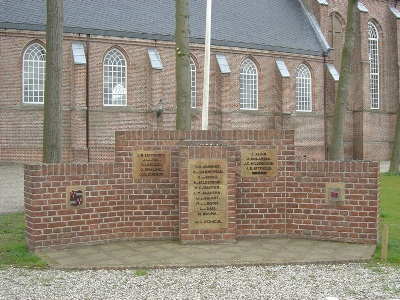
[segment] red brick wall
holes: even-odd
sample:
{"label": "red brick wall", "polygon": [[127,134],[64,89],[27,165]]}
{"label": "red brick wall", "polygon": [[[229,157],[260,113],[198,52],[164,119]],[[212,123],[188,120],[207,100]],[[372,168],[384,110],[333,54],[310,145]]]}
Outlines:
{"label": "red brick wall", "polygon": [[[354,242],[363,241],[376,242],[378,238],[379,220],[379,164],[375,162],[363,162],[359,161],[335,162],[331,161],[321,162],[315,162],[295,161],[292,181],[286,184],[286,210],[287,216],[286,233],[291,236]],[[345,196],[342,204],[334,204],[326,201],[326,183],[345,183]]]}
{"label": "red brick wall", "polygon": [[[179,167],[180,187],[180,231],[179,238],[182,243],[213,242],[223,242],[227,243],[236,241],[236,204],[235,199],[235,177],[236,163],[234,146],[220,145],[197,145],[199,146],[180,147],[180,163]],[[213,159],[226,160],[226,174],[223,176],[227,176],[227,192],[226,196],[227,204],[227,224],[226,228],[210,229],[191,229],[189,223],[189,180],[188,159],[198,159],[211,160]]]}
{"label": "red brick wall", "polygon": [[[63,117],[63,162],[87,162],[87,157],[92,162],[105,162],[114,160],[114,132],[120,130],[141,130],[174,129],[176,108],[175,95],[175,56],[173,43],[156,42],[164,66],[163,70],[152,70],[148,59],[147,48],[154,47],[154,41],[95,36],[90,37],[89,66],[89,156],[86,146],[86,66],[74,65],[72,60],[71,45],[72,41],[86,42],[85,37],[66,33],[64,37]],[[252,51],[236,48],[215,48],[213,54],[220,52],[225,54],[231,69],[231,74],[221,74],[215,56],[212,56],[209,114],[210,129],[215,130],[260,129],[286,129],[299,128],[296,138],[300,156],[311,155],[315,159],[324,159],[323,130],[323,87],[322,83],[324,66],[322,57],[315,57],[303,55],[279,54],[279,58],[284,58],[291,75],[283,91],[277,90],[278,82],[282,80],[275,61],[277,54],[269,51]],[[0,92],[2,104],[0,108],[0,161],[41,162],[43,105],[22,104],[22,62],[24,49],[36,40],[45,45],[45,32],[38,32],[9,30],[1,31],[0,50],[8,60],[2,60],[2,70],[8,75],[0,83]],[[102,76],[104,55],[114,46],[122,51],[127,60],[127,107],[103,107],[103,80]],[[240,64],[250,56],[259,68],[259,109],[255,111],[239,110],[239,72]],[[313,97],[314,114],[310,115],[295,113],[295,70],[304,61],[312,68],[315,83]],[[191,110],[193,129],[201,129],[201,116],[203,79],[204,47],[194,43],[191,47],[192,56],[197,63],[197,108]],[[156,105],[160,99],[164,101],[164,112],[162,118],[156,118]],[[290,127],[281,120],[282,111],[292,112]]]}
{"label": "red brick wall", "polygon": [[240,150],[249,149],[254,149],[277,150],[277,163],[278,171],[276,177],[244,177],[238,172],[236,176],[237,225],[237,236],[276,236],[285,234],[285,192],[284,188],[285,180],[288,176],[287,169],[289,163],[294,160],[294,149],[293,145],[294,135],[293,131],[258,131],[245,133],[245,138],[249,133],[251,138],[243,139],[247,142],[242,143],[239,149],[236,157],[238,166],[240,169],[241,161]]}
{"label": "red brick wall", "polygon": [[[48,165],[25,165],[25,201],[26,223],[26,235],[30,249],[59,248],[71,244],[80,244],[119,239],[124,237],[125,217],[124,169],[122,163],[106,163],[102,164],[70,164]],[[66,186],[81,185],[86,186],[86,208],[74,209],[68,209],[67,204]]]}
{"label": "red brick wall", "polygon": [[[103,162],[113,160],[115,130],[175,129],[175,68],[173,43],[156,41],[164,65],[164,70],[152,70],[147,53],[147,47],[154,47],[154,41],[98,36],[90,36],[89,102],[90,116],[89,128],[90,136],[88,157],[86,143],[86,66],[74,65],[72,61],[71,41],[87,42],[83,35],[64,34],[63,130],[64,162],[86,162],[89,156],[91,162]],[[210,129],[216,130],[247,129],[295,129],[295,157],[317,160],[324,159],[329,146],[333,120],[334,99],[337,86],[326,69],[322,57],[227,47],[213,47],[212,54],[220,52],[225,54],[231,70],[231,74],[221,74],[214,54],[211,63],[210,106]],[[369,12],[360,14],[353,54],[352,73],[347,109],[344,142],[345,159],[386,160],[390,158],[399,98],[399,66],[400,22],[387,6],[395,4],[395,0],[382,1],[362,0]],[[1,72],[0,89],[0,161],[35,162],[41,161],[43,106],[22,104],[22,55],[27,46],[36,41],[45,46],[45,32],[40,32],[0,29]],[[317,1],[307,1],[305,6],[314,13],[329,44],[333,48],[327,58],[327,63],[333,63],[339,72],[342,46],[346,19],[347,1],[328,1],[328,5],[319,5]],[[115,108],[102,106],[102,64],[105,53],[114,46],[123,52],[127,60],[127,106]],[[255,111],[239,110],[239,68],[242,61],[249,57],[253,59],[259,70],[259,109]],[[381,109],[370,110],[368,41],[367,26],[369,20],[374,21],[379,31]],[[295,112],[295,95],[296,69],[301,63],[305,63],[311,68],[313,85],[312,96],[313,111],[308,113]],[[197,108],[192,110],[193,120],[192,129],[200,129],[203,81],[204,45],[191,44],[191,53],[197,67]],[[283,58],[292,77],[282,79],[275,62],[276,58]],[[165,113],[161,121],[155,117],[155,104],[162,98],[165,104]],[[333,13],[337,18],[331,19]]]}
{"label": "red brick wall", "polygon": [[[236,238],[288,236],[363,243],[376,243],[378,238],[379,212],[379,173],[378,162],[310,162],[294,160],[294,131],[259,130],[225,131],[120,131],[116,133],[115,162],[92,164],[25,165],[25,189],[26,231],[29,248],[37,251],[48,248],[59,248],[88,243],[101,243],[122,239],[178,239],[183,234],[188,241],[203,241],[232,240]],[[184,221],[187,208],[187,197],[188,183],[184,179],[187,172],[187,158],[223,158],[227,158],[228,172],[228,182],[231,186],[228,198],[229,215],[228,230],[189,231]],[[171,177],[163,179],[133,179],[133,153],[138,150],[163,150],[171,153]],[[277,150],[277,176],[245,178],[240,175],[241,158],[240,154],[243,149]],[[66,187],[76,185],[86,186],[86,208],[68,209],[66,202]],[[343,183],[345,187],[345,196],[341,204],[327,203],[325,195],[326,183]],[[217,148],[222,151],[209,151]]]}
{"label": "red brick wall", "polygon": [[[345,158],[372,160],[390,160],[391,148],[391,142],[394,136],[394,125],[397,112],[399,93],[399,74],[398,70],[399,56],[399,34],[398,30],[400,22],[390,10],[388,5],[395,6],[397,1],[393,0],[382,1],[370,0],[361,1],[369,12],[360,12],[356,30],[356,39],[352,56],[352,74],[347,102],[347,110],[345,132]],[[328,7],[320,11],[323,25],[328,21],[328,25],[321,26],[324,35],[332,47],[331,56],[336,69],[340,71],[340,61],[347,14],[347,1],[328,1]],[[379,33],[379,56],[380,80],[379,84],[380,100],[380,109],[371,109],[370,99],[368,33],[368,21],[375,23]],[[337,15],[342,22],[342,33],[337,26],[332,36],[332,25],[338,22],[331,22],[331,14]],[[327,116],[333,116],[333,106],[327,109]],[[332,118],[329,117],[328,129],[332,124]],[[334,103],[332,98],[330,106]]]}

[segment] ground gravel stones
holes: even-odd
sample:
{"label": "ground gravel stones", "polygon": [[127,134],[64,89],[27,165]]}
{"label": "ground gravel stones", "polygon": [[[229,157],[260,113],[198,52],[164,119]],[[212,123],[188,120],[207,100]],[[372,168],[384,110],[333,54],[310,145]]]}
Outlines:
{"label": "ground gravel stones", "polygon": [[160,269],[138,272],[138,270],[105,270],[67,271],[50,269],[44,270],[33,270],[10,268],[0,269],[0,299],[115,299],[320,299],[386,299],[400,299],[400,269],[378,265],[370,266],[366,264],[344,264],[342,265],[293,265],[262,267],[244,267]]}

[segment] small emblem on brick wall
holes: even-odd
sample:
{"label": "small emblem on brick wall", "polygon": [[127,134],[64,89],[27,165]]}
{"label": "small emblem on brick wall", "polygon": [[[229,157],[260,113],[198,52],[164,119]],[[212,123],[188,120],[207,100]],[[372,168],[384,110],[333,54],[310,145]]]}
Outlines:
{"label": "small emblem on brick wall", "polygon": [[67,197],[66,202],[68,210],[69,209],[73,209],[84,208],[86,207],[85,198],[85,187],[83,186],[68,186],[66,189],[66,193]]}
{"label": "small emblem on brick wall", "polygon": [[344,195],[344,190],[345,188],[344,183],[326,183],[326,202],[328,203],[341,205],[343,203],[345,194]]}
{"label": "small emblem on brick wall", "polygon": [[83,201],[82,194],[82,190],[72,190],[70,193],[70,204],[73,206],[77,206],[81,205]]}

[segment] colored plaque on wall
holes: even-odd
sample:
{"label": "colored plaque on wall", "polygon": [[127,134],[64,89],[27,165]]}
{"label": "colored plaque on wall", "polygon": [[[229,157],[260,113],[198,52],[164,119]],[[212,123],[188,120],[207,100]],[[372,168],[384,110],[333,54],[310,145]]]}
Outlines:
{"label": "colored plaque on wall", "polygon": [[333,182],[329,183],[326,183],[326,188],[325,186],[326,194],[326,203],[330,204],[341,205],[343,204],[345,196],[345,184],[343,183],[338,182],[334,183]]}
{"label": "colored plaque on wall", "polygon": [[77,209],[86,208],[86,195],[85,197],[86,187],[84,186],[70,186],[66,187],[66,201],[67,209]]}
{"label": "colored plaque on wall", "polygon": [[272,176],[277,176],[277,154],[276,150],[268,150],[253,149],[249,150],[241,150],[241,177],[249,177]]}
{"label": "colored plaque on wall", "polygon": [[170,178],[171,163],[170,162],[170,151],[163,151],[134,151],[133,156],[133,179],[149,179],[166,178]]}
{"label": "colored plaque on wall", "polygon": [[222,159],[188,159],[189,185],[189,229],[212,229],[227,228],[227,182],[227,173],[226,160]]}

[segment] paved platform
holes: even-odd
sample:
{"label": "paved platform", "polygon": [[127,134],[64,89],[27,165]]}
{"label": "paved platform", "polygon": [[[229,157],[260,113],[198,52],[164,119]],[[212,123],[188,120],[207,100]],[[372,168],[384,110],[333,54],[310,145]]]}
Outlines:
{"label": "paved platform", "polygon": [[42,252],[36,253],[47,262],[50,267],[60,269],[123,269],[128,268],[139,269],[194,267],[250,266],[259,266],[285,264],[318,264],[335,263],[366,262],[373,256],[375,245],[354,244],[301,239],[239,239],[236,244],[181,245],[179,241],[123,241],[106,244],[90,246],[84,246],[70,249]]}

